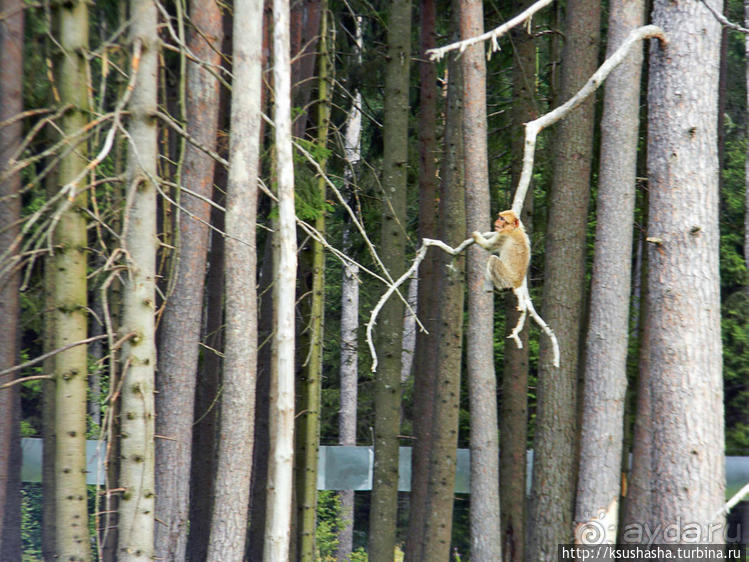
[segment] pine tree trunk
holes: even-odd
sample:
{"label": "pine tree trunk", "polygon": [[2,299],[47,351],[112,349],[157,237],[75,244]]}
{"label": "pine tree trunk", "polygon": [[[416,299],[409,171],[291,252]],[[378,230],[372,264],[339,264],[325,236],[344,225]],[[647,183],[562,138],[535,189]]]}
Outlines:
{"label": "pine tree trunk", "polygon": [[[585,354],[585,372],[580,449],[580,460],[575,517],[578,524],[596,524],[604,522],[604,542],[616,543],[619,506],[625,402],[627,383],[627,354],[631,276],[631,263],[639,123],[640,80],[642,61],[641,48],[613,71],[606,81],[604,107],[601,125],[601,153],[597,204],[596,241],[592,277],[590,315]],[[612,54],[632,30],[643,24],[646,6],[640,1],[615,1],[610,4],[607,46],[607,55]]]}
{"label": "pine tree trunk", "polygon": [[[211,247],[208,255],[209,265],[205,290],[206,296],[204,342],[210,349],[206,350],[196,384],[193,441],[193,451],[200,451],[191,457],[190,521],[209,521],[212,513],[217,457],[217,432],[218,428],[222,358],[224,313],[223,309],[224,267],[224,213],[212,206],[211,213],[211,223],[218,231],[211,231]],[[210,532],[208,524],[191,527],[188,539],[188,559],[194,562],[201,562],[206,559]],[[224,207],[229,173],[223,165],[215,168],[214,182],[217,188],[214,192],[214,201]]]}
{"label": "pine tree trunk", "polygon": [[[62,559],[91,560],[88,529],[85,440],[86,436],[87,346],[79,345],[55,356],[54,367],[56,385],[55,398],[55,422],[56,444],[55,462],[56,522],[56,553]],[[61,159],[57,174],[58,185],[73,189],[75,196],[68,210],[63,213],[53,235],[54,250],[52,299],[54,320],[53,349],[87,338],[87,234],[85,214],[87,195],[82,189],[86,180],[75,181],[86,165],[86,147],[83,143]],[[74,108],[62,117],[62,135],[68,135],[81,130],[88,122],[87,71],[84,52],[88,47],[88,8],[85,2],[79,1],[57,7],[55,14],[61,51],[57,68],[61,104],[71,103]]]}
{"label": "pine tree trunk", "polygon": [[247,531],[254,432],[257,353],[256,246],[255,238],[259,165],[260,128],[261,44],[257,40],[262,31],[262,0],[248,0],[234,3],[233,40],[233,85],[231,107],[231,132],[229,152],[229,170],[225,219],[225,347],[215,492],[208,552],[208,560],[243,561]]}
{"label": "pine tree trunk", "polygon": [[131,0],[131,20],[130,36],[136,51],[142,49],[139,65],[133,64],[137,82],[131,96],[127,175],[126,186],[134,192],[127,196],[132,202],[123,225],[125,246],[128,252],[128,270],[123,287],[122,332],[136,334],[123,346],[123,378],[121,405],[121,451],[120,484],[125,491],[120,495],[118,533],[118,560],[125,562],[152,559],[154,534],[154,376],[156,356],[155,351],[155,270],[158,241],[156,231],[157,208],[155,179],[157,172],[157,128],[153,117],[157,108],[157,82],[159,43],[157,28],[158,18],[156,6],[148,0]]}
{"label": "pine tree trunk", "polygon": [[[424,526],[426,522],[430,451],[432,442],[432,416],[435,393],[438,307],[434,305],[437,298],[436,252],[429,252],[420,266],[418,274],[418,301],[417,308],[421,322],[429,333],[417,332],[416,337],[414,376],[414,388],[419,389],[414,395],[412,467],[411,490],[409,502],[409,525],[406,549],[406,555],[410,561],[423,559]],[[419,64],[419,169],[419,239],[434,238],[436,234],[437,217],[436,130],[437,108],[437,79],[436,66],[422,53],[436,46],[436,6],[434,0],[420,0],[420,22],[421,60]]]}
{"label": "pine tree trunk", "polygon": [[[156,528],[156,557],[184,560],[186,555],[194,406],[203,302],[203,293],[209,232],[210,204],[183,191],[179,198],[180,207],[177,211],[176,260],[172,293],[168,298],[161,323],[156,426],[159,435],[169,438],[156,441],[156,516],[161,522]],[[202,145],[214,150],[217,136],[219,94],[219,82],[208,70],[194,62],[187,62],[186,129],[189,135]],[[198,28],[190,34],[189,47],[192,53],[207,64],[219,66],[223,32],[221,12],[218,3],[193,0],[190,4],[191,22]],[[182,184],[193,192],[210,200],[213,185],[214,159],[189,143],[185,148]]]}
{"label": "pine tree trunk", "polygon": [[[306,562],[314,562],[316,557],[316,546],[315,542],[316,526],[318,459],[319,454],[323,348],[324,336],[325,262],[323,244],[312,240],[312,290],[309,323],[310,343],[306,376],[301,388],[302,414],[299,418],[298,453],[297,463],[298,527],[299,559]],[[322,18],[319,46],[318,73],[317,146],[324,149],[327,145],[332,97],[330,56],[328,50],[327,0],[323,0],[321,4]],[[315,229],[325,237],[325,210],[321,208],[315,222]],[[326,199],[326,179],[320,176],[317,181],[318,199],[323,204]],[[326,170],[327,158],[323,157],[319,163],[322,170]]]}
{"label": "pine tree trunk", "polygon": [[[431,418],[432,426],[429,463],[427,467],[428,483],[423,542],[422,560],[449,560],[451,544],[460,398],[465,278],[465,258],[461,255],[454,258],[442,253],[439,260],[439,284],[436,292],[439,296],[439,320],[437,328],[437,369]],[[445,124],[445,155],[442,165],[440,193],[440,223],[439,238],[455,248],[465,237],[466,224],[463,153],[462,114],[463,76],[459,60],[451,55],[448,62],[447,114]],[[458,29],[457,16],[454,20],[454,29]]]}
{"label": "pine tree trunk", "polygon": [[[393,279],[399,278],[405,269],[407,163],[408,159],[408,129],[411,14],[411,1],[394,1],[388,4],[387,56],[385,64],[383,186],[381,241],[379,249],[383,262]],[[385,305],[378,320],[377,347],[380,356],[374,391],[375,411],[373,487],[370,512],[369,559],[375,562],[392,561],[395,546],[397,519],[397,501],[401,391],[400,383],[403,306],[399,298],[391,298]]]}
{"label": "pine tree trunk", "polygon": [[[669,40],[667,46],[653,45],[650,55],[648,154],[649,183],[648,256],[649,264],[647,313],[649,330],[648,361],[654,368],[650,375],[650,405],[653,419],[660,425],[649,437],[652,467],[650,516],[643,522],[670,524],[685,520],[701,525],[700,542],[723,542],[723,518],[712,519],[723,503],[725,487],[719,269],[718,165],[716,144],[718,64],[720,49],[720,25],[700,3],[675,3],[658,0],[653,7],[653,23],[662,27]],[[721,531],[708,534],[708,525]],[[682,534],[675,542],[688,540]],[[712,5],[720,11],[721,2]]]}
{"label": "pine tree trunk", "polygon": [[264,546],[264,560],[285,560],[289,558],[291,523],[291,495],[293,478],[294,414],[295,300],[296,268],[296,238],[294,208],[294,175],[291,136],[291,101],[289,23],[289,0],[273,0],[274,25],[273,48],[274,57],[273,80],[275,91],[274,117],[278,172],[278,217],[277,221],[278,249],[274,258],[274,310],[273,365],[271,381],[270,420],[270,447],[267,512]]}
{"label": "pine tree trunk", "polygon": [[[466,353],[471,419],[471,510],[470,514],[472,558],[481,561],[501,561],[500,535],[499,488],[496,387],[493,356],[493,292],[486,290],[485,279],[486,251],[473,245],[467,251],[468,323],[466,338]],[[485,231],[490,227],[490,196],[488,178],[486,95],[486,65],[483,45],[476,45],[466,49],[461,56],[464,79],[464,111],[463,128],[465,152],[466,232]],[[476,0],[461,0],[461,39],[483,34],[483,3]]]}
{"label": "pine tree trunk", "polygon": [[[504,559],[510,562],[524,562],[526,502],[526,451],[527,447],[529,351],[528,340],[529,324],[519,333],[523,346],[520,350],[509,340],[505,338],[503,375],[500,397],[500,434],[501,438],[500,475],[502,532],[501,536]],[[536,47],[533,37],[525,27],[516,27],[511,32],[515,56],[512,78],[514,102],[511,109],[512,131],[511,149],[512,153],[512,185],[517,186],[520,178],[524,145],[524,124],[538,116],[538,103],[535,98],[536,74]],[[505,336],[509,336],[517,324],[520,314],[517,308],[517,299],[513,293],[508,291],[505,295]],[[523,205],[522,220],[530,237],[533,218],[533,189],[530,189]],[[529,6],[531,2],[525,2],[519,9]]]}
{"label": "pine tree trunk", "polygon": [[[594,119],[594,100],[590,98],[559,124],[555,144],[554,170],[546,241],[543,308],[545,320],[558,336],[560,351],[560,368],[553,367],[549,339],[542,338],[539,370],[538,407],[534,440],[533,480],[529,514],[532,524],[529,529],[526,558],[539,561],[557,560],[557,544],[570,542],[576,483],[575,459],[577,443],[577,398],[579,343],[583,317],[585,273],[585,248],[592,159]],[[560,101],[565,101],[577,92],[597,67],[600,18],[600,3],[596,0],[571,0],[567,5],[566,39],[563,54]]]}
{"label": "pine tree trunk", "polygon": [[[20,447],[19,421],[20,409],[20,395],[18,385],[0,391],[0,560],[17,560],[21,558]],[[23,44],[24,22],[23,2],[19,0],[3,0],[0,4],[0,13],[9,14],[0,25],[0,100],[0,123],[12,118],[23,110]],[[18,329],[19,307],[19,272],[9,272],[0,276],[0,316],[3,320],[3,336],[0,340],[0,371],[15,365],[19,357],[19,338]],[[16,239],[20,232],[21,200],[20,196],[21,176],[16,174],[0,182],[0,240],[0,255],[7,259],[17,254]],[[22,125],[21,120],[0,129],[0,170],[4,170],[21,141]],[[0,387],[16,377],[12,374],[0,376]]]}

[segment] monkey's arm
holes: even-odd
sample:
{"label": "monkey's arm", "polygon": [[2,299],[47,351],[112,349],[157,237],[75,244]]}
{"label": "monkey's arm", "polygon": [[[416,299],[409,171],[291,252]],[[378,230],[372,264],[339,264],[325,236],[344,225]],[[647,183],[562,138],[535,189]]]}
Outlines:
{"label": "monkey's arm", "polygon": [[500,234],[496,232],[492,232],[483,234],[475,230],[472,234],[473,241],[483,248],[489,251],[495,251],[498,245]]}

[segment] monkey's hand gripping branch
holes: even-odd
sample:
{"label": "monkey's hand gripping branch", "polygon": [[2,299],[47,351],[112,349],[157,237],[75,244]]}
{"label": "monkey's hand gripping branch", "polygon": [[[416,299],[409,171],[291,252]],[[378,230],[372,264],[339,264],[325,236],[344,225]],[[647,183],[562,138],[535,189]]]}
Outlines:
{"label": "monkey's hand gripping branch", "polygon": [[[475,242],[471,237],[454,248],[439,240],[424,238],[411,266],[400,278],[393,283],[381,297],[374,308],[367,324],[366,337],[369,349],[373,359],[371,371],[376,372],[378,364],[378,359],[372,334],[379,312],[390,297],[402,284],[414,274],[425,257],[429,247],[434,246],[455,257]],[[512,290],[518,301],[517,308],[521,313],[516,326],[509,337],[515,341],[518,348],[523,348],[519,335],[524,326],[527,314],[530,313],[531,317],[541,328],[551,340],[553,351],[553,362],[555,367],[559,367],[560,361],[559,346],[554,332],[535,310],[534,306],[527,287],[527,275],[521,286]],[[496,234],[493,232],[483,234],[484,238],[491,238]]]}

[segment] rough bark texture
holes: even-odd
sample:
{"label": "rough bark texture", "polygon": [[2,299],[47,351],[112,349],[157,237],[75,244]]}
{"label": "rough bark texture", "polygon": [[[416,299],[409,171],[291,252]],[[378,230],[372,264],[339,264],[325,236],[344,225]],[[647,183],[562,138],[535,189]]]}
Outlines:
{"label": "rough bark texture", "polygon": [[154,525],[154,373],[156,360],[154,311],[155,301],[155,270],[158,241],[156,233],[156,188],[153,181],[157,173],[157,128],[153,116],[157,108],[157,79],[159,48],[157,27],[158,19],[156,6],[149,0],[132,0],[130,39],[142,48],[139,67],[134,68],[137,82],[130,103],[131,119],[129,130],[131,141],[128,146],[127,187],[134,192],[128,196],[132,203],[123,227],[126,231],[124,241],[128,254],[128,270],[123,289],[122,329],[124,334],[135,333],[123,348],[123,378],[121,408],[121,451],[120,484],[124,490],[120,498],[118,533],[118,560],[125,562],[153,559]]}
{"label": "rough bark texture", "polygon": [[[639,122],[640,81],[642,61],[641,47],[611,73],[606,81],[603,115],[601,125],[601,151],[597,205],[596,239],[591,290],[590,315],[585,354],[585,369],[580,450],[580,457],[575,518],[577,523],[604,522],[605,543],[616,543],[620,492],[624,414],[627,383],[627,354],[635,192]],[[610,4],[607,46],[607,55],[613,53],[631,31],[644,23],[645,3],[638,0],[617,0]]]}
{"label": "rough bark texture", "polygon": [[[314,562],[316,556],[317,486],[320,428],[324,333],[325,275],[325,257],[322,242],[312,241],[312,290],[308,330],[310,334],[309,341],[309,353],[305,379],[302,386],[302,410],[298,420],[299,424],[297,470],[299,559],[304,562]],[[321,35],[319,40],[317,130],[317,146],[326,149],[330,120],[332,87],[328,34],[327,0],[322,0],[322,12]],[[315,221],[315,229],[324,236],[326,220],[324,208],[320,208]],[[319,201],[324,202],[327,193],[325,178],[319,176],[317,183]],[[323,157],[319,163],[323,172],[327,166],[327,157]]]}
{"label": "rough bark texture", "polygon": [[[387,40],[387,54],[385,70],[384,129],[382,225],[379,251],[383,262],[393,279],[399,278],[405,269],[406,187],[407,183],[409,88],[411,17],[411,0],[399,1],[389,1]],[[391,561],[394,554],[397,521],[398,439],[400,421],[401,387],[400,383],[403,316],[403,303],[397,298],[391,298],[383,308],[378,322],[377,345],[380,361],[375,383],[375,435],[373,485],[370,515],[369,558],[374,562]]]}
{"label": "rough bark texture", "polygon": [[[523,346],[520,350],[512,341],[505,339],[503,372],[499,415],[501,447],[499,468],[500,472],[502,540],[502,549],[505,560],[512,562],[524,562],[525,533],[527,424],[528,418],[528,380],[529,358],[528,336],[529,326],[527,323],[520,335]],[[535,99],[536,71],[536,46],[530,31],[523,26],[512,29],[511,34],[514,55],[513,60],[514,64],[512,77],[514,102],[511,109],[512,129],[512,185],[517,186],[521,173],[524,144],[524,124],[538,116],[537,103]],[[505,336],[509,336],[518,322],[517,297],[508,290],[505,294]],[[530,189],[524,203],[521,219],[529,236],[532,228],[533,206],[533,189]],[[524,2],[518,9],[527,7],[532,3]]]}
{"label": "rough bark texture", "polygon": [[[85,454],[86,421],[87,347],[82,345],[59,354],[54,358],[56,451],[55,456],[56,530],[56,553],[62,560],[91,560],[88,530]],[[87,338],[87,235],[85,213],[87,202],[86,191],[80,192],[86,180],[75,181],[86,165],[86,145],[82,143],[72,152],[61,159],[58,170],[58,184],[74,190],[75,197],[70,206],[62,215],[53,235],[54,253],[52,261],[53,273],[53,349]],[[74,107],[62,117],[62,135],[68,135],[84,128],[88,120],[87,73],[84,51],[88,48],[88,8],[84,1],[59,6],[55,13],[59,44],[62,51],[59,55],[57,70],[61,104],[70,103]]]}
{"label": "rough bark texture", "polygon": [[[184,192],[180,195],[177,224],[177,253],[175,257],[173,292],[168,298],[161,324],[162,328],[159,349],[159,366],[156,427],[157,434],[164,437],[156,441],[156,517],[162,522],[156,528],[156,556],[168,559],[184,560],[186,556],[194,405],[198,360],[207,248],[209,236],[210,206],[207,201]],[[215,149],[218,123],[219,83],[208,70],[194,62],[188,62],[187,71],[186,105],[188,134],[203,146]],[[222,39],[222,15],[216,1],[205,2],[194,0],[190,4],[191,21],[196,28],[190,35],[189,48],[200,60],[212,65],[219,65]],[[191,144],[186,144],[182,184],[192,191],[210,200],[213,185],[214,160]]]}
{"label": "rough bark texture", "polygon": [[[577,383],[579,343],[584,305],[585,249],[593,141],[594,101],[592,97],[560,123],[555,141],[554,175],[552,185],[546,242],[543,310],[545,320],[558,336],[560,351],[560,368],[553,367],[551,347],[547,338],[542,338],[539,370],[538,405],[534,443],[533,480],[529,514],[532,524],[528,531],[527,558],[535,561],[557,560],[557,544],[570,542],[576,480],[575,463],[577,440]],[[563,54],[560,101],[565,101],[575,94],[597,68],[600,18],[600,3],[596,0],[570,0],[566,7],[566,39]]]}
{"label": "rough bark texture", "polygon": [[257,348],[256,255],[255,240],[260,139],[261,43],[257,40],[262,30],[262,0],[248,0],[234,3],[233,40],[233,83],[242,87],[232,89],[231,114],[231,129],[225,226],[227,235],[225,239],[225,349],[215,494],[208,551],[208,560],[241,561],[244,557],[250,490],[250,472],[247,468],[252,466]]}
{"label": "rough bark texture", "polygon": [[[439,296],[439,322],[437,326],[438,346],[437,370],[432,408],[432,428],[428,474],[428,486],[421,560],[449,560],[451,544],[460,400],[465,274],[465,258],[461,255],[454,257],[442,253],[439,260],[439,283],[436,292]],[[448,93],[445,129],[445,155],[442,166],[440,193],[440,222],[439,238],[454,248],[464,240],[466,223],[463,158],[462,114],[463,79],[459,61],[451,55],[448,62]]]}
{"label": "rough bark texture", "polygon": [[[189,521],[209,521],[211,517],[217,459],[217,435],[220,406],[220,387],[222,362],[224,314],[223,310],[224,282],[224,238],[225,224],[223,211],[211,207],[211,224],[218,230],[212,230],[205,290],[205,313],[203,343],[211,349],[204,350],[204,355],[196,383],[194,407],[193,450],[200,453],[191,455],[190,500]],[[191,527],[188,539],[187,551],[190,561],[201,562],[206,559],[210,532],[210,525],[196,525]],[[214,172],[214,182],[217,187],[214,191],[214,201],[225,207],[225,195],[228,183],[228,170],[223,166],[216,166]],[[227,123],[229,93],[224,89],[222,94],[220,123]]]}
{"label": "rough bark texture", "polygon": [[[435,392],[437,347],[438,341],[437,323],[439,308],[435,305],[438,298],[436,270],[437,252],[431,250],[419,267],[418,292],[416,311],[429,334],[417,331],[414,362],[414,388],[419,390],[414,393],[413,416],[413,435],[411,492],[409,503],[409,524],[405,555],[410,561],[423,559],[424,528],[427,514],[427,492],[429,477],[428,467],[432,437],[432,416]],[[419,64],[420,96],[419,117],[419,238],[434,238],[436,234],[437,215],[436,132],[437,104],[437,83],[436,65],[423,53],[436,45],[436,6],[434,0],[421,0],[419,12],[420,24],[421,60]]]}
{"label": "rough bark texture", "polygon": [[[471,423],[471,510],[470,514],[471,536],[471,558],[480,561],[501,561],[499,487],[496,386],[493,356],[493,292],[486,290],[485,279],[486,251],[474,245],[469,248],[467,254],[468,323],[466,339],[467,376],[469,388]],[[490,228],[490,196],[488,180],[486,94],[486,77],[484,45],[476,45],[467,49],[461,56],[464,79],[464,111],[463,128],[465,152],[466,232],[485,231]],[[477,0],[461,0],[461,39],[483,34],[483,3]]]}
{"label": "rough bark texture", "polygon": [[294,208],[294,175],[291,136],[291,101],[289,23],[289,0],[273,0],[274,33],[273,38],[273,79],[275,91],[274,117],[275,127],[275,145],[277,154],[278,218],[277,223],[278,249],[274,258],[274,308],[273,367],[271,381],[270,420],[270,448],[266,528],[264,544],[264,560],[285,560],[289,558],[291,523],[294,441],[294,382],[295,320],[296,238]]}
{"label": "rough bark texture", "polygon": [[[20,401],[19,386],[0,390],[0,560],[16,560],[21,558],[20,512],[20,452],[19,427]],[[0,22],[0,101],[0,121],[8,120],[23,110],[22,80],[23,76],[23,39],[24,21],[23,2],[19,0],[3,0],[0,4],[0,13],[12,14]],[[19,276],[17,271],[0,276],[0,317],[3,323],[3,335],[0,339],[0,371],[17,364],[19,352],[18,329],[19,305]],[[16,254],[15,240],[21,230],[18,224],[21,208],[20,187],[21,175],[13,175],[0,183],[0,244],[0,254],[6,258]],[[21,120],[0,129],[0,171],[5,168],[21,140],[22,124]],[[0,385],[13,380],[14,374],[0,376]]]}
{"label": "rough bark texture", "polygon": [[[658,422],[658,430],[649,436],[652,457],[651,510],[646,523],[667,525],[682,521],[700,525],[700,542],[722,542],[723,520],[711,521],[724,499],[723,409],[719,282],[718,171],[716,136],[720,25],[700,2],[658,1],[654,4],[653,23],[662,27],[668,38],[668,45],[652,44],[650,54],[648,160],[650,194],[648,233],[649,237],[648,316],[650,340],[647,351],[650,364],[657,367],[650,376],[651,417]],[[710,536],[709,524],[716,523],[720,531]],[[683,542],[687,537],[680,535],[675,542]],[[720,11],[721,2],[712,5]]]}

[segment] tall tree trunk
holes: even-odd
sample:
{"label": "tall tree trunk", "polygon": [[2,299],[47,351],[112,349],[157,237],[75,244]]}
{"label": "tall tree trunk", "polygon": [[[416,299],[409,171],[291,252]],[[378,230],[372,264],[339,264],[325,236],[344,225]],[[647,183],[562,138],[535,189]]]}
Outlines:
{"label": "tall tree trunk", "polygon": [[[654,45],[650,54],[648,153],[649,185],[648,255],[649,265],[647,315],[649,331],[648,360],[656,368],[650,374],[650,406],[653,420],[665,420],[650,437],[652,470],[650,515],[642,523],[654,524],[687,521],[701,525],[701,542],[723,542],[722,533],[706,534],[717,525],[723,531],[723,519],[712,519],[723,503],[725,487],[719,269],[718,166],[716,141],[718,66],[720,43],[720,25],[699,2],[679,4],[658,0],[654,4],[653,23],[662,27],[669,40],[667,46]],[[684,542],[685,536],[679,536],[675,542]],[[721,2],[712,6],[721,10]]]}
{"label": "tall tree trunk", "polygon": [[[502,529],[501,533],[502,549],[505,560],[512,562],[523,562],[525,545],[526,489],[526,453],[527,445],[529,348],[528,343],[529,326],[527,324],[519,335],[523,346],[520,350],[506,339],[500,405],[500,435],[502,444],[500,458],[500,487],[502,491],[500,505]],[[514,53],[514,64],[512,77],[514,102],[511,109],[512,129],[511,149],[513,156],[511,174],[513,186],[517,186],[520,178],[524,145],[524,123],[536,118],[538,113],[535,95],[536,71],[536,46],[531,31],[523,26],[515,28],[511,31]],[[509,336],[518,322],[517,297],[511,292],[505,292],[505,336]],[[532,226],[533,208],[533,189],[530,189],[523,206],[522,219],[529,237]],[[529,6],[531,2],[524,2],[520,9]]]}
{"label": "tall tree trunk", "polygon": [[[411,14],[411,0],[400,1],[392,0],[388,7],[387,54],[385,68],[384,131],[382,224],[380,250],[383,262],[393,279],[399,278],[405,269],[407,164],[408,160],[408,129]],[[390,298],[383,308],[378,324],[377,339],[380,361],[374,389],[375,415],[373,486],[370,515],[369,556],[373,562],[389,561],[393,559],[397,525],[398,447],[401,396],[400,385],[403,306],[398,298]]]}
{"label": "tall tree trunk", "polygon": [[[467,375],[469,390],[471,421],[471,510],[470,514],[472,558],[481,561],[501,561],[500,522],[496,387],[493,356],[493,292],[486,290],[485,279],[486,251],[474,245],[467,250],[468,324],[466,339]],[[490,224],[490,196],[488,178],[486,95],[486,67],[483,44],[468,47],[461,57],[464,79],[464,110],[463,127],[465,154],[466,232],[486,231]],[[461,0],[461,39],[483,34],[483,3],[477,0]]]}
{"label": "tall tree trunk", "polygon": [[130,5],[131,21],[130,36],[140,60],[135,57],[132,72],[136,72],[136,84],[130,103],[131,120],[129,130],[130,142],[128,148],[127,183],[131,205],[124,225],[124,243],[128,253],[128,269],[123,288],[122,329],[124,334],[134,334],[123,347],[123,378],[121,408],[121,450],[120,485],[124,490],[119,501],[118,559],[124,562],[152,559],[154,534],[154,375],[156,358],[154,317],[157,238],[156,229],[157,209],[155,180],[157,172],[157,128],[153,117],[157,109],[157,80],[159,49],[157,8],[150,0],[132,0]]}
{"label": "tall tree trunk", "polygon": [[[596,241],[592,277],[590,315],[585,354],[585,370],[579,467],[575,520],[581,525],[603,523],[604,542],[616,543],[620,491],[625,402],[627,383],[627,358],[633,229],[636,179],[642,49],[639,49],[610,74],[605,85],[597,211]],[[643,24],[646,7],[642,1],[618,1],[610,3],[607,48],[607,56],[613,53],[632,30]]]}
{"label": "tall tree trunk", "polygon": [[[436,304],[437,297],[436,252],[429,252],[419,268],[418,297],[417,309],[421,322],[429,333],[417,332],[414,363],[414,388],[419,389],[414,394],[412,470],[408,533],[406,547],[406,555],[409,560],[423,560],[424,527],[426,522],[429,473],[428,469],[432,439],[432,416],[435,392],[438,308]],[[436,6],[434,0],[421,0],[419,12],[420,18],[420,47],[422,60],[419,64],[420,95],[419,108],[419,238],[434,238],[436,234],[437,217],[436,130],[437,108],[437,76],[435,64],[427,59],[425,51],[436,46]]]}
{"label": "tall tree trunk", "polygon": [[[341,329],[340,386],[339,444],[346,446],[356,446],[358,379],[359,271],[358,264],[346,262],[343,267],[341,290]],[[354,94],[353,104],[347,118],[344,136],[344,154],[346,165],[343,173],[347,196],[353,201],[355,187],[354,183],[356,170],[361,159],[361,93],[357,90]],[[349,560],[353,547],[354,490],[344,490],[339,493],[341,504],[341,516],[344,522],[338,534],[337,560],[341,562]],[[346,255],[351,256],[353,247],[351,239],[353,228],[349,219],[343,224],[342,249]],[[362,35],[361,17],[356,16],[355,25],[355,34],[357,57],[361,63]]]}
{"label": "tall tree trunk", "polygon": [[256,249],[255,235],[257,207],[260,137],[261,43],[257,40],[262,34],[262,0],[246,0],[234,3],[233,40],[233,85],[231,107],[231,129],[225,226],[227,235],[225,239],[225,349],[215,494],[208,551],[208,560],[242,561],[244,555],[247,530],[250,489],[255,413],[255,392],[257,357]]}
{"label": "tall tree trunk", "polygon": [[296,257],[296,238],[294,208],[294,176],[291,131],[291,101],[289,23],[289,0],[273,0],[274,33],[273,38],[273,80],[275,91],[274,117],[278,172],[278,217],[277,222],[278,250],[274,258],[274,308],[273,367],[271,380],[270,425],[271,430],[266,528],[264,546],[264,560],[286,560],[289,556],[291,517],[291,498],[293,475],[294,413],[295,290],[297,262]]}
{"label": "tall tree trunk", "polygon": [[[217,457],[217,435],[220,407],[220,389],[222,361],[224,312],[223,308],[224,294],[224,213],[213,206],[211,212],[211,223],[218,231],[211,231],[211,247],[208,255],[209,265],[205,290],[205,315],[204,342],[210,349],[206,350],[196,382],[193,441],[193,450],[201,453],[192,455],[191,461],[190,496],[190,521],[209,521],[212,513]],[[196,525],[190,529],[187,550],[190,561],[201,562],[206,559],[210,532],[209,525]],[[229,171],[223,166],[215,167],[214,181],[218,189],[214,190],[214,200],[224,206]]]}
{"label": "tall tree trunk", "polygon": [[[534,457],[527,558],[539,561],[556,560],[558,544],[570,542],[574,507],[576,477],[575,466],[577,443],[577,384],[579,348],[584,302],[586,228],[590,188],[594,116],[594,99],[590,99],[560,123],[555,141],[554,174],[550,199],[545,255],[544,318],[557,334],[560,350],[560,368],[552,365],[551,347],[547,338],[542,338],[539,370],[538,407],[534,440]],[[561,80],[561,98],[565,101],[577,92],[597,68],[600,18],[600,2],[593,0],[570,0],[567,4],[566,31]]]}
{"label": "tall tree trunk", "polygon": [[[91,560],[88,526],[85,441],[86,435],[87,346],[79,345],[55,356],[54,371],[56,384],[55,428],[56,438],[55,471],[57,554],[62,559]],[[58,185],[73,190],[74,198],[68,210],[63,213],[53,235],[54,252],[52,300],[54,320],[53,348],[58,348],[87,338],[87,231],[85,215],[87,203],[85,177],[78,180],[86,165],[86,145],[82,143],[61,159],[58,171]],[[82,130],[88,121],[87,71],[84,53],[88,46],[88,10],[86,2],[79,1],[58,6],[55,13],[60,49],[57,70],[61,104],[72,104],[73,108],[62,117],[61,133],[65,136]]]}
{"label": "tall tree trunk", "polygon": [[[325,258],[323,244],[315,239],[312,243],[312,291],[309,322],[310,340],[309,354],[305,380],[302,386],[302,412],[300,416],[298,442],[302,444],[297,461],[297,496],[299,515],[298,529],[299,559],[306,562],[314,562],[316,557],[315,533],[316,529],[318,459],[319,455],[324,321],[325,279]],[[319,46],[318,70],[317,145],[323,150],[327,145],[332,97],[330,56],[328,50],[328,33],[327,0],[321,0],[322,19]],[[325,216],[324,205],[326,194],[326,179],[320,176],[317,180],[318,199],[322,205],[315,220],[315,229],[325,236]],[[327,163],[327,157],[323,157],[319,163],[324,173]]]}
{"label": "tall tree trunk", "polygon": [[[460,398],[465,277],[465,260],[463,256],[452,257],[442,253],[439,262],[439,283],[436,292],[439,296],[438,348],[437,369],[431,418],[432,425],[429,463],[427,467],[428,477],[422,560],[449,560],[451,544]],[[462,112],[463,76],[459,60],[452,54],[448,61],[448,85],[445,130],[445,152],[441,175],[439,221],[439,238],[454,247],[464,240],[466,223],[463,154]],[[457,9],[454,13],[454,30],[458,31]],[[456,9],[459,3],[453,2]]]}
{"label": "tall tree trunk", "polygon": [[[182,183],[204,200],[187,193],[180,194],[177,221],[177,252],[172,294],[168,296],[161,325],[163,330],[160,338],[156,428],[157,433],[165,438],[156,441],[156,516],[161,522],[156,528],[156,556],[168,559],[184,560],[186,555],[194,406],[208,240],[210,215],[209,199],[213,188],[214,162],[212,158],[189,143],[185,149]],[[187,67],[186,129],[189,135],[202,145],[214,150],[216,144],[218,120],[219,82],[208,70],[192,61]],[[213,66],[219,66],[223,32],[221,12],[218,3],[193,0],[190,4],[191,20],[196,29],[190,34],[189,48],[198,59]]]}
{"label": "tall tree trunk", "polygon": [[[21,558],[20,499],[20,438],[19,431],[20,397],[18,385],[0,391],[0,559],[14,560]],[[23,111],[23,59],[24,3],[20,0],[3,0],[0,4],[0,13],[9,14],[0,25],[0,98],[3,102],[0,106],[0,123],[12,118]],[[18,322],[19,314],[19,273],[14,270],[0,277],[0,316],[3,320],[3,336],[0,340],[0,371],[16,364],[19,356]],[[20,232],[21,200],[20,196],[21,176],[16,174],[0,182],[0,244],[0,255],[8,259],[17,254],[16,239]],[[0,170],[4,170],[21,141],[22,125],[21,120],[0,129]],[[0,386],[14,378],[13,374],[0,376]]]}

